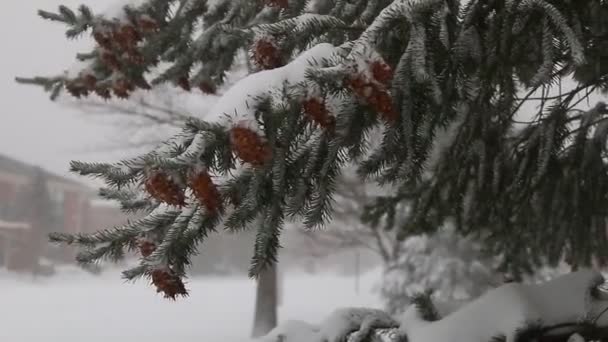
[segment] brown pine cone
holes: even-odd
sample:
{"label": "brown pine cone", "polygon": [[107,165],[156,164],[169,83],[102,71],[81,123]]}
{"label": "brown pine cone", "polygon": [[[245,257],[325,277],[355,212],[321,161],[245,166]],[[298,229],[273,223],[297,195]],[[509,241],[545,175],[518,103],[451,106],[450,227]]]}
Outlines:
{"label": "brown pine cone", "polygon": [[141,34],[140,34],[134,26],[130,24],[128,24],[121,27],[120,30],[121,35],[123,36],[127,47],[135,47],[135,46],[142,38]]}
{"label": "brown pine cone", "polygon": [[185,205],[185,196],[183,190],[164,173],[160,171],[153,171],[148,177],[145,182],[146,191],[153,197],[170,205],[181,206]]}
{"label": "brown pine cone", "polygon": [[127,59],[130,63],[137,65],[142,65],[145,63],[145,59],[143,55],[138,51],[136,49],[132,48],[133,49],[129,49],[126,51]]}
{"label": "brown pine cone", "polygon": [[199,83],[198,87],[203,93],[208,94],[214,94],[216,93],[216,89],[211,83],[204,81],[200,83]]}
{"label": "brown pine cone", "polygon": [[191,89],[190,81],[189,81],[188,77],[183,76],[179,78],[178,78],[176,82],[176,84],[184,90],[189,92]]}
{"label": "brown pine cone", "polygon": [[253,54],[253,59],[257,66],[263,69],[273,69],[282,66],[282,62],[279,49],[273,42],[265,38],[261,38],[255,42],[252,50]]}
{"label": "brown pine cone", "polygon": [[81,77],[83,83],[87,88],[89,90],[95,90],[97,87],[97,78],[92,74],[88,73]]}
{"label": "brown pine cone", "polygon": [[386,86],[390,85],[393,76],[393,72],[390,66],[382,60],[377,60],[371,63],[371,71],[374,79],[382,84]]}
{"label": "brown pine cone", "polygon": [[192,172],[189,176],[189,185],[197,199],[204,205],[209,213],[216,214],[222,209],[222,201],[220,193],[217,187],[213,182],[210,175],[205,171],[199,171],[197,172]]}
{"label": "brown pine cone", "polygon": [[303,106],[304,113],[309,116],[312,121],[318,124],[322,127],[328,129],[333,129],[335,126],[335,118],[331,115],[326,107],[324,102],[320,98],[313,97],[304,101]]}
{"label": "brown pine cone", "polygon": [[130,94],[135,88],[133,84],[128,80],[124,78],[120,78],[115,81],[112,87],[114,92],[115,96],[119,98],[124,99],[128,98]]}
{"label": "brown pine cone", "polygon": [[362,75],[349,79],[347,84],[357,96],[380,114],[384,120],[390,123],[393,123],[397,121],[399,114],[394,108],[389,90],[375,83],[366,82]]}
{"label": "brown pine cone", "polygon": [[397,121],[399,113],[395,110],[393,104],[392,99],[388,91],[378,89],[374,94],[374,98],[376,103],[374,107],[386,121],[390,123],[394,123]]}
{"label": "brown pine cone", "polygon": [[112,45],[112,40],[110,35],[101,32],[97,30],[94,30],[93,35],[93,37],[98,44],[102,47],[106,49],[111,49]]}
{"label": "brown pine cone", "polygon": [[80,82],[77,81],[79,80],[74,80],[65,84],[65,87],[68,92],[69,93],[73,96],[77,98],[84,96],[84,97],[88,96],[89,92],[85,86]]}
{"label": "brown pine cone", "polygon": [[95,89],[95,93],[102,98],[107,100],[111,98],[111,93],[109,89],[107,88],[103,88],[99,87]]}
{"label": "brown pine cone", "polygon": [[152,240],[144,238],[142,238],[137,241],[137,243],[140,253],[144,258],[149,256],[150,255],[156,250],[157,246]]}
{"label": "brown pine cone", "polygon": [[266,141],[255,132],[247,128],[236,126],[231,129],[231,141],[233,150],[240,159],[255,166],[261,166],[263,165],[272,158],[272,152],[270,147]]}
{"label": "brown pine cone", "polygon": [[102,53],[101,58],[101,62],[108,68],[112,70],[120,70],[121,68],[121,64],[117,56],[111,52],[110,51],[106,51]]}
{"label": "brown pine cone", "polygon": [[157,292],[164,293],[165,298],[169,298],[175,300],[178,295],[185,296],[189,295],[181,278],[176,275],[168,267],[163,269],[158,269],[153,271],[151,276],[152,278],[152,282],[157,288]]}
{"label": "brown pine cone", "polygon": [[147,15],[143,15],[137,20],[137,24],[140,29],[144,32],[147,33],[156,31],[160,28],[157,21]]}

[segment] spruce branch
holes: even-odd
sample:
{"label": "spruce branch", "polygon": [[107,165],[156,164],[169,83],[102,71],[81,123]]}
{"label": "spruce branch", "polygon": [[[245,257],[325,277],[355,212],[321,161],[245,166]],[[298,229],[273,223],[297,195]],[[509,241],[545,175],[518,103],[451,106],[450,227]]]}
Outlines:
{"label": "spruce branch", "polygon": [[[164,280],[183,277],[190,256],[205,236],[223,223],[228,230],[239,231],[258,225],[251,270],[253,276],[276,260],[284,218],[300,219],[310,228],[323,225],[332,218],[338,178],[348,161],[358,161],[360,178],[392,186],[397,192],[380,197],[366,210],[364,220],[376,228],[393,229],[398,237],[437,230],[446,219],[454,219],[460,233],[482,237],[492,253],[508,255],[503,266],[514,273],[532,270],[544,260],[571,259],[573,265],[585,265],[595,258],[606,260],[605,237],[591,243],[582,236],[604,236],[608,186],[605,176],[605,112],[587,115],[576,111],[594,90],[606,88],[606,70],[602,68],[601,36],[593,13],[607,5],[597,0],[588,2],[533,0],[509,2],[418,0],[328,2],[304,13],[305,1],[288,1],[284,10],[269,9],[257,1],[223,1],[209,7],[206,1],[171,1],[149,0],[136,7],[125,7],[123,17],[94,16],[86,8],[41,13],[44,18],[65,23],[70,37],[91,29],[97,51],[79,56],[87,61],[85,69],[59,77],[18,79],[21,83],[40,85],[55,96],[64,88],[77,98],[96,94],[105,98],[129,98],[136,91],[171,83],[188,91],[219,92],[221,96],[210,121],[163,112],[150,103],[138,104],[160,115],[146,118],[156,123],[179,122],[185,129],[162,146],[138,157],[115,164],[72,162],[72,170],[82,175],[100,178],[106,182],[105,196],[120,201],[125,210],[153,210],[147,219],[135,222],[123,231],[110,231],[90,236],[55,235],[53,239],[85,246],[81,260],[121,257],[133,234],[156,248],[143,250],[140,266],[126,273],[126,277],[160,274]],[[260,68],[225,92],[221,88],[243,50],[248,50]],[[521,130],[513,125],[515,116],[531,100],[541,103],[535,117]],[[400,205],[410,208],[407,223],[395,221]],[[562,93],[561,82],[573,75],[576,88]],[[371,129],[383,127],[382,139],[368,135]],[[560,87],[557,97],[548,91]]]}

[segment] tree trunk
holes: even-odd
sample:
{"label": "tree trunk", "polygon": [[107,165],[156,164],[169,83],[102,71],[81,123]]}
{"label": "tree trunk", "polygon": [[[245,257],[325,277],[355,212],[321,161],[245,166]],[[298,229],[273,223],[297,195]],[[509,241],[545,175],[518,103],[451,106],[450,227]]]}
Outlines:
{"label": "tree trunk", "polygon": [[253,326],[252,337],[255,338],[265,335],[277,326],[278,287],[277,284],[277,265],[272,265],[260,274],[257,283],[257,288],[255,310]]}

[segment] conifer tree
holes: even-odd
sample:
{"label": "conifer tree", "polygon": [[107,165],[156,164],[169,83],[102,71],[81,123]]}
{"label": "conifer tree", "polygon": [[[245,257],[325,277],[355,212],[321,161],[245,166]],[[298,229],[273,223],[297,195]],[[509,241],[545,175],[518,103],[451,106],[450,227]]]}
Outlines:
{"label": "conifer tree", "polygon": [[[84,247],[77,260],[84,263],[121,258],[127,248],[141,251],[141,264],[123,273],[130,279],[146,275],[169,297],[187,293],[183,283],[190,257],[207,235],[218,229],[239,230],[256,227],[257,232],[250,272],[253,277],[275,262],[284,220],[302,220],[307,228],[322,226],[331,217],[336,178],[348,161],[358,161],[360,176],[393,186],[395,193],[378,199],[365,215],[370,222],[392,217],[398,205],[405,202],[412,209],[406,224],[391,227],[403,236],[436,230],[450,218],[459,233],[481,239],[489,253],[505,256],[502,269],[514,273],[525,272],[544,262],[555,263],[564,258],[575,266],[607,262],[605,225],[608,207],[605,147],[608,125],[606,104],[599,103],[583,110],[578,106],[594,92],[608,90],[608,47],[607,3],[602,0],[325,0],[218,0],[142,0],[125,7],[119,16],[95,14],[84,5],[75,10],[61,6],[57,12],[40,11],[41,17],[66,24],[69,38],[90,34],[97,44],[94,50],[76,56],[84,64],[80,70],[52,77],[19,78],[20,82],[42,85],[55,97],[64,89],[76,97],[93,96],[127,98],[134,92],[170,82],[192,91],[215,92],[242,51],[247,51],[256,71],[230,88],[209,112],[211,119],[189,120],[181,133],[145,155],[113,164],[72,162],[72,171],[106,180],[102,196],[120,201],[124,209],[147,211],[146,218],[90,235],[53,234],[53,240]],[[531,121],[518,125],[522,106],[531,101],[540,104]],[[370,152],[369,132],[380,126],[383,131],[382,142]],[[445,132],[450,132],[448,142],[436,143]],[[561,87],[569,79],[575,86]]]}

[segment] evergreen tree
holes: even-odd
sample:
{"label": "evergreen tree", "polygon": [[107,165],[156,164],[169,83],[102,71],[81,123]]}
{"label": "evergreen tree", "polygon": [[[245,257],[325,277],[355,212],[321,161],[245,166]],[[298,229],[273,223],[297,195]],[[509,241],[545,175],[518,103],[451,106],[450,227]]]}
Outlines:
{"label": "evergreen tree", "polygon": [[[379,199],[365,215],[370,221],[392,217],[398,205],[405,202],[412,209],[406,224],[394,227],[402,236],[438,230],[446,219],[453,218],[458,233],[479,238],[489,253],[506,256],[501,269],[516,274],[566,258],[574,267],[607,261],[605,224],[608,208],[605,145],[608,127],[606,106],[601,102],[584,111],[578,106],[594,92],[607,90],[608,4],[602,0],[362,0],[344,1],[270,0],[266,1],[144,0],[125,7],[119,16],[94,15],[85,5],[75,11],[62,6],[57,13],[40,11],[42,17],[66,24],[68,38],[90,32],[97,43],[95,50],[78,55],[82,69],[57,76],[17,80],[42,85],[55,97],[63,88],[75,96],[128,97],[136,90],[171,82],[187,89],[215,92],[241,51],[248,50],[257,71],[230,88],[210,111],[210,120],[189,120],[182,133],[146,155],[114,164],[72,162],[73,171],[106,180],[105,197],[120,201],[125,209],[148,211],[147,218],[90,235],[52,235],[53,240],[84,247],[77,260],[87,264],[103,258],[120,259],[126,249],[141,249],[141,264],[124,273],[128,279],[149,275],[159,290],[171,297],[187,293],[182,282],[190,257],[208,234],[221,227],[234,231],[258,227],[250,273],[254,277],[276,261],[281,229],[285,219],[302,219],[308,229],[323,225],[331,216],[335,181],[347,161],[358,161],[360,175],[392,186],[396,193]],[[539,104],[531,120],[519,125],[522,106],[532,101]],[[381,126],[384,133],[378,148],[368,151],[370,130]],[[447,141],[436,145],[438,135],[452,131]],[[446,147],[436,155],[430,152],[438,145]],[[561,87],[569,79],[575,86]]]}

